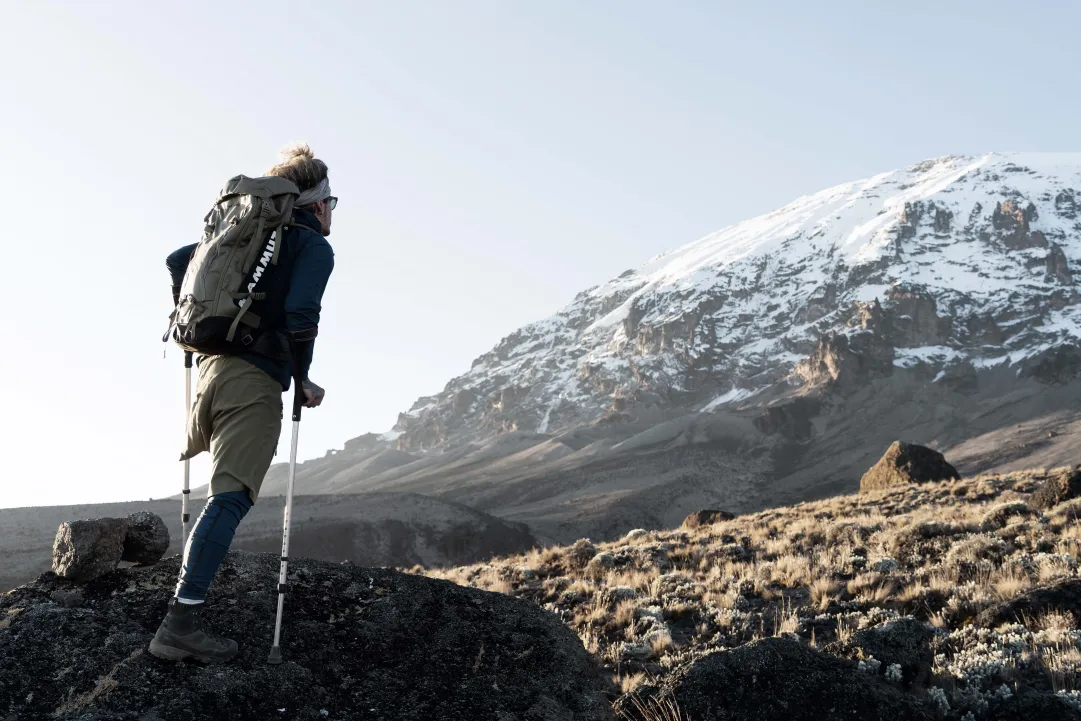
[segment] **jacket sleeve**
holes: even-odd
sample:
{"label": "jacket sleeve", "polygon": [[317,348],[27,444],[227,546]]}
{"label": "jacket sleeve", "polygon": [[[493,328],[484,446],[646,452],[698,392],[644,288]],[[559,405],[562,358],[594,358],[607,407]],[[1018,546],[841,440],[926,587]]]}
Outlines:
{"label": "jacket sleeve", "polygon": [[174,306],[178,305],[180,289],[186,269],[198,244],[192,244],[178,249],[169,255],[166,259],[166,266],[170,274]]}
{"label": "jacket sleeve", "polygon": [[321,235],[317,240],[305,244],[299,251],[295,260],[288,293],[285,300],[286,330],[298,353],[301,376],[306,380],[313,356],[314,340],[317,334],[321,308],[321,299],[334,266],[334,255],[331,247]]}

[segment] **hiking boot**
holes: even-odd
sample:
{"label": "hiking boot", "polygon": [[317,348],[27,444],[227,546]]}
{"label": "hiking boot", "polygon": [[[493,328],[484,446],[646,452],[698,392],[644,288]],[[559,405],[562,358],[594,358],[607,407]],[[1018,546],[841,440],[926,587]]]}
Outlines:
{"label": "hiking boot", "polygon": [[149,646],[149,650],[152,655],[165,660],[178,661],[190,658],[205,663],[225,663],[238,653],[238,644],[233,640],[217,637],[209,632],[201,615],[202,604],[195,605],[181,604],[175,598],[169,602],[169,610]]}

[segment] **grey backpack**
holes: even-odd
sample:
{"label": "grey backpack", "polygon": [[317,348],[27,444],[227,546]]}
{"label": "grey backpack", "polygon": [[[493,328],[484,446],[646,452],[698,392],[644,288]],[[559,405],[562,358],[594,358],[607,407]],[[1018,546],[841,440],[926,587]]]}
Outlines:
{"label": "grey backpack", "polygon": [[172,316],[172,338],[186,350],[206,354],[235,354],[252,348],[259,338],[260,318],[252,309],[253,304],[265,298],[267,293],[260,291],[260,282],[269,267],[276,265],[285,228],[289,224],[299,191],[294,183],[275,176],[252,178],[240,175],[231,179],[220,192],[214,205],[204,219],[204,234],[189,262],[181,286],[177,305]]}

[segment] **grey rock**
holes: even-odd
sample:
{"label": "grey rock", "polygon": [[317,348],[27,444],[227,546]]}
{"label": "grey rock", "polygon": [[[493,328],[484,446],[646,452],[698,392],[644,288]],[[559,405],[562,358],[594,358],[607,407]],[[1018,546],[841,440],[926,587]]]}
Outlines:
{"label": "grey rock", "polygon": [[61,524],[55,537],[53,551],[53,570],[57,576],[77,581],[89,581],[114,570],[122,559],[128,523],[126,519],[100,518],[101,519],[69,521]]}
{"label": "grey rock", "polygon": [[167,526],[158,515],[145,511],[141,511],[130,515],[128,519],[128,529],[124,542],[122,560],[147,565],[155,563],[163,557],[169,546],[170,536]]}

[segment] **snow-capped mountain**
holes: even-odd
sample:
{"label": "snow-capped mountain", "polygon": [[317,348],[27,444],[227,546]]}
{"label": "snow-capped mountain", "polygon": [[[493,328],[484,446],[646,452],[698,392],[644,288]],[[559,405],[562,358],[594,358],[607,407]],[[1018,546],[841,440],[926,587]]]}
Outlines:
{"label": "snow-capped mountain", "polygon": [[404,451],[421,451],[513,431],[549,434],[602,419],[616,420],[633,408],[675,406],[709,412],[753,400],[770,389],[891,373],[893,367],[928,366],[938,381],[962,382],[974,369],[1018,362],[1079,338],[1081,314],[1071,268],[1081,256],[1081,154],[991,154],[978,157],[944,157],[835,187],[799,199],[771,213],[733,225],[579,294],[567,308],[508,336],[436,396],[419,400],[386,437]]}
{"label": "snow-capped mountain", "polygon": [[[1081,155],[990,154],[980,157],[946,157],[822,191],[760,217],[731,226],[578,295],[564,310],[510,334],[437,395],[419,400],[388,434],[362,436],[299,468],[298,482],[304,493],[410,492],[461,504],[529,527],[537,539],[612,538],[633,528],[670,528],[691,511],[714,507],[740,513],[855,490],[862,474],[896,439],[938,447],[962,474],[1081,463],[1081,304],[1072,269],[1081,257]],[[275,467],[264,482],[264,496],[285,491],[284,467]]]}

